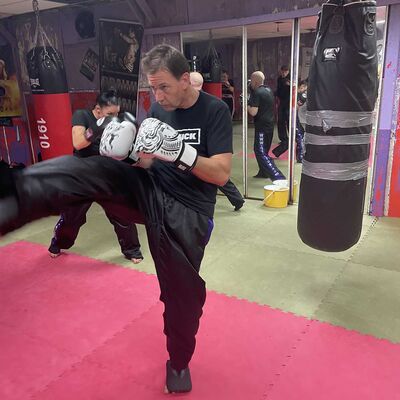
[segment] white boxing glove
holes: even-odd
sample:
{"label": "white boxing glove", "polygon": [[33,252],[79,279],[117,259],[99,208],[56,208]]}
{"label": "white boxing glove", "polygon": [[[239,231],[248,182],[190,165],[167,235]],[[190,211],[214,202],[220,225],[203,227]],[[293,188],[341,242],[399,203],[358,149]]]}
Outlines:
{"label": "white boxing glove", "polygon": [[161,160],[172,162],[182,171],[191,171],[194,167],[196,163],[198,155],[196,149],[190,145],[185,143],[181,138],[178,131],[177,131],[167,124],[155,118],[147,118],[141,124],[138,131],[134,147],[134,151],[147,158],[157,158]]}
{"label": "white boxing glove", "polygon": [[[103,131],[100,143],[100,154],[117,160],[124,160],[128,158],[127,162],[136,163],[139,157],[133,148],[137,132],[136,125],[132,122],[127,120],[121,121],[117,118],[112,118]],[[99,120],[100,125],[105,123]]]}

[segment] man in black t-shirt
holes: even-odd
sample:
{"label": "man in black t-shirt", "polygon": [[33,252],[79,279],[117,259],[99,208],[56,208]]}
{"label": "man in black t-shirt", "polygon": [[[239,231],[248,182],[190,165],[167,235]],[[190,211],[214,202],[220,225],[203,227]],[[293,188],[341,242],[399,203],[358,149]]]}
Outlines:
{"label": "man in black t-shirt", "polygon": [[274,111],[273,113],[274,98],[272,90],[268,87],[264,85],[264,74],[260,71],[256,71],[252,73],[250,83],[250,97],[248,103],[247,109],[250,115],[253,116],[255,129],[254,138],[254,151],[258,165],[259,171],[255,177],[260,178],[270,178],[271,180],[286,179],[269,156],[269,152],[273,138],[274,120]]}
{"label": "man in black t-shirt", "polygon": [[[97,98],[95,107],[91,110],[81,109],[75,111],[72,117],[72,138],[75,156],[82,158],[99,155],[100,134],[95,134],[98,130],[97,122],[98,118],[114,116],[118,115],[120,108],[114,91],[109,91],[100,94]],[[91,206],[91,201],[76,206],[67,208],[62,214],[54,229],[54,235],[48,250],[51,257],[56,257],[60,255],[62,249],[68,249],[72,247],[78,235],[80,229],[86,222],[86,216],[87,212]],[[137,229],[134,223],[123,221],[119,219],[111,213],[108,206],[104,203],[103,207],[107,217],[113,226],[119,242],[123,255],[137,265],[143,258],[140,248]]]}
{"label": "man in black t-shirt", "polygon": [[[166,366],[166,385],[169,392],[188,392],[192,388],[189,367],[195,347],[195,339],[206,296],[205,283],[199,274],[200,265],[212,230],[217,187],[226,184],[231,172],[232,150],[232,125],[228,108],[219,98],[198,91],[190,85],[189,65],[183,54],[169,45],[159,45],[148,52],[142,61],[142,70],[146,75],[156,100],[150,111],[151,117],[143,121],[137,134],[134,125],[127,121],[109,123],[103,133],[100,146],[101,153],[109,157],[96,156],[81,158],[66,156],[43,162],[12,175],[7,168],[0,172],[0,235],[16,229],[29,221],[55,213],[67,206],[89,201],[109,202],[115,214],[129,221],[141,220],[145,223],[150,249],[154,260],[161,291],[160,299],[164,302],[164,332],[167,337],[167,348],[170,357]],[[136,167],[116,159],[136,162]]]}

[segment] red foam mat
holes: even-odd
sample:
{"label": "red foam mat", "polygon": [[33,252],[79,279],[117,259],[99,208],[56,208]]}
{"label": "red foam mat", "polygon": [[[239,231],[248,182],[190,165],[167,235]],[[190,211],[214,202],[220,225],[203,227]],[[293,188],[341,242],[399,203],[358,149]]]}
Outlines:
{"label": "red foam mat", "polygon": [[[166,361],[165,339],[162,333],[162,305],[158,301],[158,287],[156,277],[72,254],[54,260],[48,258],[45,247],[25,242],[20,242],[0,248],[1,269],[0,280],[0,398],[10,400],[81,400],[166,399],[163,393]],[[398,383],[400,360],[400,346],[316,321],[312,321],[264,306],[209,292],[198,336],[198,346],[191,365],[193,390],[186,398],[207,400],[282,399],[329,399],[399,399]]]}

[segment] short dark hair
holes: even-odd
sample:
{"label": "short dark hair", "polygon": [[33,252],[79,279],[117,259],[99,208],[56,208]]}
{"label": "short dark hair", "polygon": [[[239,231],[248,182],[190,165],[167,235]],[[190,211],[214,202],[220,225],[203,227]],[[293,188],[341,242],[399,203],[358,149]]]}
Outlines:
{"label": "short dark hair", "polygon": [[146,74],[154,74],[161,70],[168,70],[176,79],[180,79],[183,74],[190,71],[189,63],[183,54],[178,50],[172,46],[166,44],[162,44],[154,47],[144,55],[141,62],[142,72]]}
{"label": "short dark hair", "polygon": [[117,93],[114,89],[110,89],[110,90],[102,92],[97,96],[96,101],[96,105],[98,105],[101,107],[109,106],[114,105],[118,105]]}
{"label": "short dark hair", "polygon": [[289,69],[287,65],[282,65],[281,67],[281,71],[289,71]]}

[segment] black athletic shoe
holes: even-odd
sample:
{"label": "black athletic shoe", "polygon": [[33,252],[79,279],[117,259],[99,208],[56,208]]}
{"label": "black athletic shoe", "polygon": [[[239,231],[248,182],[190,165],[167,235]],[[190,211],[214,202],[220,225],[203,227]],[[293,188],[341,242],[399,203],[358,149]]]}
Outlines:
{"label": "black athletic shoe", "polygon": [[258,173],[254,176],[252,177],[255,178],[266,179],[270,178],[266,175],[259,172],[260,173]]}
{"label": "black athletic shoe", "polygon": [[190,373],[189,366],[179,372],[172,368],[170,360],[168,360],[166,364],[166,388],[169,393],[183,393],[192,391],[192,386]]}
{"label": "black athletic shoe", "polygon": [[61,250],[55,243],[54,245],[53,239],[48,249],[49,253],[49,254],[52,258],[56,258],[57,257],[61,254]]}
{"label": "black athletic shoe", "polygon": [[280,150],[277,150],[278,147],[274,149],[273,148],[272,152],[276,158],[280,158],[278,157],[282,154],[278,151]]}
{"label": "black athletic shoe", "polygon": [[234,211],[238,211],[243,207],[244,203],[244,201],[240,203],[236,205],[235,204]]}

